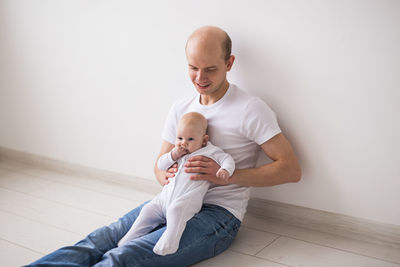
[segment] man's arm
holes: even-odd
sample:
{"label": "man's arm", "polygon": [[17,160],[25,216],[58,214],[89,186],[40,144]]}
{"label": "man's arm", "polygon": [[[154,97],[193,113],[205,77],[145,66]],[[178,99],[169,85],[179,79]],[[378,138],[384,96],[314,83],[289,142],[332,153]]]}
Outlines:
{"label": "man's arm", "polygon": [[158,168],[157,164],[158,160],[162,155],[171,151],[174,147],[174,145],[164,140],[163,141],[161,147],[160,152],[156,159],[154,169],[154,173],[158,181],[161,185],[165,185],[169,183],[168,178],[174,177],[175,176],[174,172],[175,174],[177,166],[175,163],[171,168],[166,171],[163,171]]}
{"label": "man's arm", "polygon": [[270,186],[299,181],[301,177],[301,168],[290,144],[283,134],[278,134],[266,142],[261,145],[261,147],[266,155],[270,157],[274,162],[254,168],[242,169],[241,170],[237,169],[229,180],[225,181],[218,179],[215,175],[219,168],[219,165],[212,160],[202,156],[197,156],[190,159],[188,164],[184,165],[188,168],[184,171],[191,173],[203,173],[203,174],[190,176],[194,180],[207,180],[217,184],[237,184],[247,186],[253,186],[257,187]]}

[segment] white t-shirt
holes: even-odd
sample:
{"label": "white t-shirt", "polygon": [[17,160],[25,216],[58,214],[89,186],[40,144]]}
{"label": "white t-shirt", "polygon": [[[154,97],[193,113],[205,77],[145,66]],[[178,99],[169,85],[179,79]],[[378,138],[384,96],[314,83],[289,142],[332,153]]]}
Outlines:
{"label": "white t-shirt", "polygon": [[[231,84],[223,97],[218,101],[210,105],[204,105],[200,104],[200,96],[197,92],[194,96],[179,101],[174,104],[169,112],[165,126],[162,134],[162,138],[171,144],[175,143],[177,125],[181,117],[188,112],[198,112],[204,115],[208,122],[208,134],[211,142],[231,155],[235,161],[236,169],[252,168],[255,167],[260,149],[260,145],[281,132],[274,112],[270,109],[268,105],[259,98],[251,95],[232,84]],[[204,199],[204,203],[214,204],[225,208],[241,221],[244,216],[248,202],[250,191],[249,187],[232,184],[223,186],[215,185],[211,185]]]}

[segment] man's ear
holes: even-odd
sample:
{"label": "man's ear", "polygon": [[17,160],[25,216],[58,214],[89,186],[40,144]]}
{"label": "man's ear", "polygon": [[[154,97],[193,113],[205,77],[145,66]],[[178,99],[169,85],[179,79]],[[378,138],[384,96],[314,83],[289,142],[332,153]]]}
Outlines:
{"label": "man's ear", "polygon": [[234,62],[235,58],[234,54],[233,56],[232,54],[226,63],[227,65],[227,71],[230,71]]}
{"label": "man's ear", "polygon": [[208,135],[204,135],[203,138],[203,146],[206,146],[209,139],[209,136]]}

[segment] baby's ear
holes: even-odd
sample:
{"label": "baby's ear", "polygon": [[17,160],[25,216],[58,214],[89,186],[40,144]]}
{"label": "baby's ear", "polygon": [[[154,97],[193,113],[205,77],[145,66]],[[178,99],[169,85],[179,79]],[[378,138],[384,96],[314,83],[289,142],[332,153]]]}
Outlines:
{"label": "baby's ear", "polygon": [[208,135],[204,135],[203,138],[203,146],[206,146],[208,141],[209,137]]}

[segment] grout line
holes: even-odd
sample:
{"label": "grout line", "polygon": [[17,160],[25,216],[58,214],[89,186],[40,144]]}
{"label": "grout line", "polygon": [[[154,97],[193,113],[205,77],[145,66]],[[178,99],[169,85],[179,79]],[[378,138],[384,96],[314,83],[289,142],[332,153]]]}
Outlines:
{"label": "grout line", "polygon": [[259,257],[255,255],[248,254],[244,252],[237,251],[229,248],[230,249],[227,249],[231,251],[239,254],[248,256],[256,258],[260,260],[276,263],[284,266],[293,267],[290,265],[286,265],[288,264],[283,263],[268,259]]}
{"label": "grout line", "polygon": [[285,263],[283,263],[269,259],[262,258],[257,256],[254,256],[255,258],[269,261],[282,265],[290,267],[292,267],[292,265],[289,265]]}
{"label": "grout line", "polygon": [[41,252],[34,250],[28,247],[26,247],[17,243],[11,241],[3,238],[1,237],[0,236],[0,240],[2,240],[6,242],[14,245],[28,250],[38,254],[42,256],[46,255],[45,254]]}
{"label": "grout line", "polygon": [[290,267],[292,267],[292,265],[289,265],[285,263],[283,263],[269,259],[262,258],[258,256],[254,256],[255,258],[260,259],[266,260],[279,264]]}
{"label": "grout line", "polygon": [[363,218],[322,210],[299,206],[281,202],[254,197],[249,199],[248,212],[257,217],[278,220],[282,223],[290,225],[294,224],[303,228],[331,234],[361,241],[400,249],[400,225],[390,224]]}
{"label": "grout line", "polygon": [[359,253],[335,247],[324,245],[319,244],[314,242],[307,241],[296,238],[285,236],[287,238],[293,239],[299,241],[300,241],[311,244],[336,250],[343,252],[360,256],[377,260],[389,263],[399,264],[399,262],[392,261],[385,259],[383,259],[368,255],[366,255]]}
{"label": "grout line", "polygon": [[259,253],[266,248],[271,245],[280,238],[281,238],[281,235],[278,235],[276,238],[264,247],[254,254],[254,256],[257,256],[258,252]]}
{"label": "grout line", "polygon": [[[280,236],[284,236],[285,235],[280,234],[265,230],[262,230],[258,228],[251,227],[244,225],[240,226],[243,227],[254,230],[263,232],[276,235]],[[312,231],[311,229],[310,231]]]}
{"label": "grout line", "polygon": [[[393,261],[386,259],[379,258],[374,256],[363,254],[361,253],[335,247],[326,245],[319,243],[298,238],[285,234],[279,234],[262,230],[251,227],[245,226],[246,227],[250,229],[261,231],[278,235],[282,235],[279,237],[284,237],[299,241],[300,241],[311,244],[336,250],[352,254],[369,258],[382,261],[389,263],[393,263],[399,265],[400,267],[400,262]],[[308,229],[305,230],[307,230],[321,233],[326,234],[326,233],[321,232]],[[330,234],[328,235],[332,235],[334,234]],[[377,244],[373,244],[371,245],[375,245]]]}

